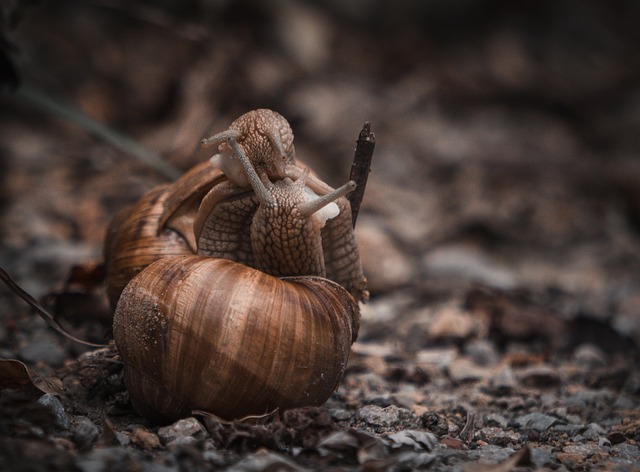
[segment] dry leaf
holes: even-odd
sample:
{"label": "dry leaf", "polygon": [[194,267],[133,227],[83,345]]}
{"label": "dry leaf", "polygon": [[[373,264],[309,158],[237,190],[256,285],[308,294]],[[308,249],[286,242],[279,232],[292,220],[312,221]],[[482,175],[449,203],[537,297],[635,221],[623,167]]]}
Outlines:
{"label": "dry leaf", "polygon": [[55,377],[41,377],[31,372],[25,364],[17,360],[9,359],[0,359],[0,390],[4,388],[19,388],[29,383],[44,393],[49,393],[55,395],[61,395],[63,392],[63,385],[61,380]]}

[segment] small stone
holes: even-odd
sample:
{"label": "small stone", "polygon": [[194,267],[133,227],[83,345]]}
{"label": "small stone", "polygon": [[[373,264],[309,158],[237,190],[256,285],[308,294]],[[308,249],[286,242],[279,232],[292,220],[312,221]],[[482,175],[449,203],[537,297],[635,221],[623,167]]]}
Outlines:
{"label": "small stone", "polygon": [[507,395],[512,393],[517,386],[517,382],[514,375],[513,371],[510,366],[506,365],[495,373],[490,380],[490,384],[494,393],[498,395]]}
{"label": "small stone", "polygon": [[449,364],[448,369],[449,376],[452,381],[460,383],[480,380],[490,376],[491,372],[488,368],[482,367],[479,366],[467,358],[459,358]]}
{"label": "small stone", "polygon": [[411,412],[405,409],[397,407],[393,405],[383,408],[373,405],[366,405],[358,410],[356,414],[357,419],[375,428],[382,428],[386,429],[394,426],[398,424],[403,420],[412,416]]}
{"label": "small stone", "polygon": [[615,409],[620,410],[631,410],[635,408],[636,404],[633,399],[625,395],[621,395],[615,400],[614,407]]}
{"label": "small stone", "polygon": [[522,429],[531,429],[539,431],[545,431],[557,424],[563,423],[559,418],[536,412],[516,418],[514,421],[517,426]]}
{"label": "small stone", "polygon": [[175,439],[166,444],[167,449],[168,448],[174,448],[193,444],[199,441],[198,439],[192,436],[183,436]]}
{"label": "small stone", "polygon": [[519,373],[520,380],[522,384],[528,387],[545,388],[553,387],[559,385],[561,380],[557,372],[549,366],[543,365],[536,366],[533,366],[525,369]]}
{"label": "small stone", "polygon": [[491,444],[505,447],[511,444],[517,444],[521,438],[520,434],[511,430],[503,430],[502,428],[494,427],[487,427],[481,429],[476,432],[474,438]]}
{"label": "small stone", "polygon": [[485,419],[485,423],[488,427],[495,426],[502,428],[506,428],[508,424],[508,419],[503,416],[496,413],[492,413],[487,415]]}
{"label": "small stone", "polygon": [[391,441],[391,446],[393,449],[404,448],[409,448],[415,451],[419,451],[423,450],[430,451],[434,449],[438,442],[437,437],[432,433],[414,430],[404,430],[386,437]]}
{"label": "small stone", "polygon": [[465,352],[478,366],[491,366],[497,364],[499,357],[496,347],[494,343],[485,339],[477,339],[469,342],[465,348]]}
{"label": "small stone", "polygon": [[428,337],[435,340],[446,339],[466,339],[481,334],[484,330],[482,324],[482,320],[476,316],[474,316],[469,312],[454,304],[447,304],[437,310],[428,330]]}
{"label": "small stone", "polygon": [[596,440],[599,438],[606,436],[606,431],[602,427],[595,423],[590,423],[585,430],[581,434],[584,438],[592,440]]}
{"label": "small stone", "polygon": [[121,446],[128,446],[131,442],[131,438],[130,438],[129,434],[123,432],[117,431],[115,433],[115,438],[117,443]]}
{"label": "small stone", "polygon": [[135,427],[131,433],[131,442],[136,446],[142,449],[147,450],[151,450],[160,448],[161,444],[160,440],[157,435],[141,427]]}
{"label": "small stone", "polygon": [[463,449],[465,444],[461,439],[455,438],[443,438],[440,440],[440,444],[447,447],[447,448],[454,449]]}
{"label": "small stone", "polygon": [[540,447],[538,448],[531,448],[530,451],[531,461],[537,468],[536,470],[541,469],[545,469],[553,470],[549,468],[557,464],[556,463],[555,458],[556,458],[552,448]]}
{"label": "small stone", "polygon": [[56,425],[60,428],[64,430],[69,430],[69,420],[63,406],[56,396],[49,394],[45,394],[38,399],[38,403],[42,405],[47,407],[53,414],[55,418]]}
{"label": "small stone", "polygon": [[443,368],[450,364],[458,356],[458,350],[454,347],[447,347],[443,348],[436,348],[421,350],[416,355],[416,362],[418,366],[423,368],[428,371],[431,367]]}
{"label": "small stone", "polygon": [[558,424],[554,426],[554,430],[559,433],[565,433],[572,437],[575,440],[577,440],[577,435],[579,435],[580,431],[584,430],[584,425],[578,424]]}
{"label": "small stone", "polygon": [[351,418],[353,415],[351,412],[345,409],[341,408],[332,408],[328,411],[331,417],[331,418],[337,421],[345,421]]}
{"label": "small stone", "polygon": [[576,363],[587,368],[592,368],[606,365],[607,360],[606,355],[600,348],[592,344],[581,344],[574,350],[573,357]]}
{"label": "small stone", "polygon": [[97,439],[100,433],[99,429],[90,419],[84,416],[74,416],[73,439],[79,450],[84,450],[90,447]]}
{"label": "small stone", "polygon": [[446,417],[438,414],[434,412],[426,412],[420,416],[419,421],[420,426],[436,434],[437,436],[441,436],[447,434],[448,430],[448,423]]}
{"label": "small stone", "polygon": [[427,254],[423,259],[424,268],[429,275],[435,277],[451,277],[480,282],[490,286],[502,289],[508,289],[514,287],[516,278],[515,273],[492,260],[488,255],[473,247],[457,245],[446,247],[441,247]]}
{"label": "small stone", "polygon": [[198,420],[193,417],[182,419],[169,426],[158,428],[158,436],[164,445],[174,441],[179,438],[192,437],[195,439],[203,439],[206,435],[206,430]]}
{"label": "small stone", "polygon": [[562,452],[569,454],[574,454],[578,455],[583,458],[588,458],[600,452],[603,449],[594,443],[589,443],[587,444],[574,444],[563,447]]}
{"label": "small stone", "polygon": [[617,456],[625,460],[636,462],[640,462],[640,448],[636,445],[631,444],[626,442],[624,443],[617,444],[612,447],[612,452]]}
{"label": "small stone", "polygon": [[618,431],[615,431],[610,433],[607,437],[611,444],[615,445],[623,443],[626,441],[626,438],[622,432]]}

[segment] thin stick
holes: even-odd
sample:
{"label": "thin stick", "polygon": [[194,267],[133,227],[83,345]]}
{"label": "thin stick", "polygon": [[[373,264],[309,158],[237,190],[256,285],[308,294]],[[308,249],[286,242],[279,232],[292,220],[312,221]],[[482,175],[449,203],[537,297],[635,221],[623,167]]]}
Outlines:
{"label": "thin stick", "polygon": [[355,229],[357,217],[364,194],[375,146],[375,136],[371,129],[371,122],[365,122],[357,140],[353,163],[351,169],[350,179],[356,182],[357,188],[346,196],[350,203],[352,214],[352,224]]}
{"label": "thin stick", "polygon": [[54,330],[66,337],[78,343],[93,347],[105,347],[108,345],[88,342],[80,339],[67,332],[50,313],[29,294],[20,287],[9,275],[5,270],[0,267],[0,280],[17,295],[34,309]]}
{"label": "thin stick", "polygon": [[53,98],[37,88],[27,85],[22,85],[16,92],[17,97],[28,102],[39,109],[67,119],[107,143],[124,152],[137,158],[146,163],[170,180],[177,180],[183,173],[156,153],[143,146],[134,140],[102,124],[65,102]]}

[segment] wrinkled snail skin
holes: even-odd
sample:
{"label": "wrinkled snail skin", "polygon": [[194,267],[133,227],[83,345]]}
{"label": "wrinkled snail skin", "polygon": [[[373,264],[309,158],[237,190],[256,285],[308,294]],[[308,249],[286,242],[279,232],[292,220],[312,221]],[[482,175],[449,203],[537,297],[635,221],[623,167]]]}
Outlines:
{"label": "wrinkled snail skin", "polygon": [[322,405],[338,386],[347,363],[350,347],[358,331],[359,313],[357,303],[341,286],[324,278],[310,277],[279,279],[232,261],[196,256],[162,258],[137,275],[124,291],[114,315],[114,339],[125,365],[125,381],[134,405],[140,414],[154,421],[167,422],[189,415],[192,410],[209,411],[225,419],[232,419],[302,406]]}

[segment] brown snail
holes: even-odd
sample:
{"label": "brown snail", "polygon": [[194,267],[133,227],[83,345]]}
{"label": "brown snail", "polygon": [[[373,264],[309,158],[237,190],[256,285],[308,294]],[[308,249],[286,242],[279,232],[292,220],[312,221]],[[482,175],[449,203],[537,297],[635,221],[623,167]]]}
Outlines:
{"label": "brown snail", "polygon": [[[162,201],[163,212],[147,211],[158,238],[144,243],[153,246],[163,238],[181,242],[172,251],[181,254],[188,249],[198,255],[170,255],[155,248],[138,268],[128,265],[129,276],[138,271],[122,292],[114,316],[114,339],[125,365],[125,381],[135,407],[144,416],[157,421],[166,421],[189,415],[192,410],[205,410],[227,419],[296,407],[322,404],[336,388],[344,372],[351,344],[357,336],[359,316],[358,301],[367,299],[366,285],[352,231],[349,204],[343,196],[354,188],[353,181],[335,190],[293,163],[293,136],[282,124],[283,117],[267,110],[257,110],[236,120],[247,119],[249,126],[232,128],[205,142],[219,145],[221,153],[211,160],[225,171],[198,167],[171,188],[157,190],[157,197],[148,197],[149,203]],[[106,246],[108,268],[116,266],[118,248],[124,247],[124,227],[145,228],[145,223],[131,223],[140,213],[131,211],[112,224]],[[277,125],[258,126],[264,117],[275,116]],[[189,178],[199,183],[187,190]]]}

